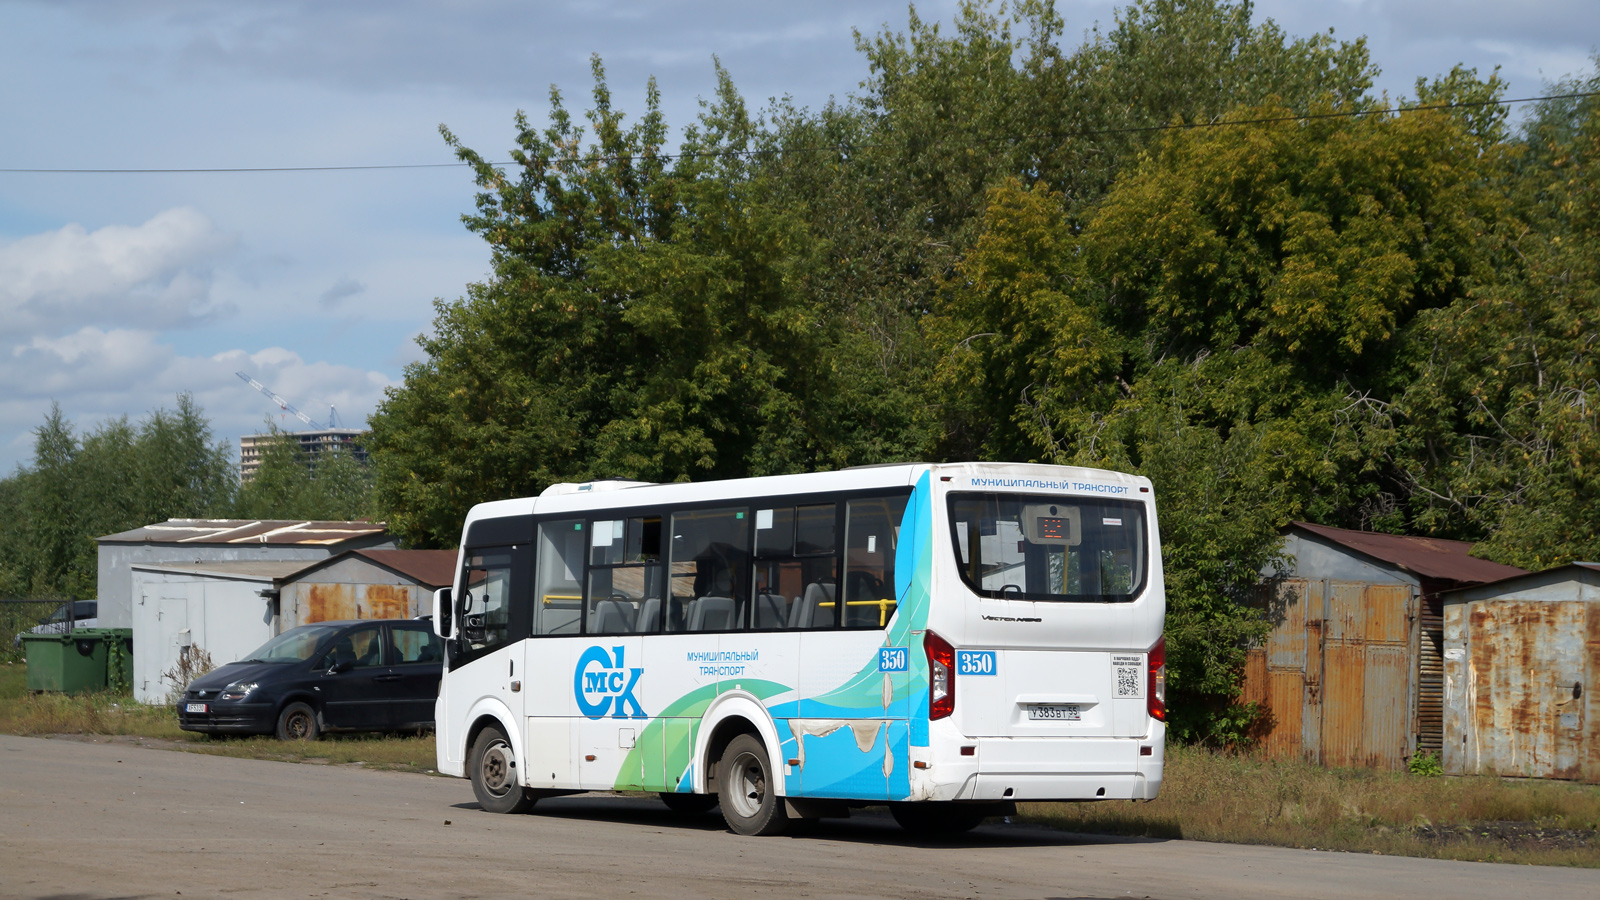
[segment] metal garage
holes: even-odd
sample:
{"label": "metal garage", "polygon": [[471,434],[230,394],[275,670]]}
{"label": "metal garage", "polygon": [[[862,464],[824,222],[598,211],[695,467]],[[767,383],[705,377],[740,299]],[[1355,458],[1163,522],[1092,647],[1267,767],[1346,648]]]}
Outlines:
{"label": "metal garage", "polygon": [[1440,594],[1444,590],[1521,574],[1524,570],[1473,558],[1467,542],[1353,531],[1299,522],[1289,527],[1284,550],[1291,564],[1287,575],[1271,579],[1263,593],[1273,627],[1264,645],[1249,652],[1242,698],[1264,704],[1269,714],[1260,745],[1271,756],[1296,756],[1325,765],[1399,769],[1417,751],[1439,752],[1443,739],[1443,621]]}
{"label": "metal garage", "polygon": [[1447,735],[1442,760],[1447,773],[1516,775],[1600,782],[1600,703],[1593,689],[1600,674],[1600,563],[1577,563],[1445,593],[1444,597],[1445,730]]}

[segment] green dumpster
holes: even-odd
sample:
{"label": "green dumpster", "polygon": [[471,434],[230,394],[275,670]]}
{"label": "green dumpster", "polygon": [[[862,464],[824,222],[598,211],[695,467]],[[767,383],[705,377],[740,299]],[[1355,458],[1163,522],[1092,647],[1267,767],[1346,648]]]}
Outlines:
{"label": "green dumpster", "polygon": [[[75,694],[103,690],[111,683],[125,686],[132,683],[132,630],[123,628],[92,628],[65,633],[23,634],[22,638],[27,665],[26,686],[30,691],[49,691]],[[120,671],[108,677],[108,663],[114,661]]]}
{"label": "green dumpster", "polygon": [[105,643],[105,686],[114,689],[127,690],[131,688],[133,675],[132,654],[133,630],[129,628],[86,628],[76,630],[71,634],[76,640],[99,640]]}

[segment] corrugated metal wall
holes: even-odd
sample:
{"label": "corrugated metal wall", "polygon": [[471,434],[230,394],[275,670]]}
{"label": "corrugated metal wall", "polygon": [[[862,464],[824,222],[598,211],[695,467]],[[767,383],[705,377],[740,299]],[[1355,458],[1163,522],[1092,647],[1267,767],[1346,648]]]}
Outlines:
{"label": "corrugated metal wall", "polygon": [[1417,731],[1417,751],[1441,755],[1443,744],[1444,671],[1443,644],[1443,613],[1442,600],[1436,596],[1425,596],[1420,607],[1421,622],[1418,655]]}
{"label": "corrugated metal wall", "polygon": [[1445,610],[1445,729],[1454,739],[1445,743],[1445,771],[1457,774],[1491,773],[1600,782],[1600,739],[1591,725],[1600,709],[1590,688],[1600,671],[1600,604],[1590,602],[1495,599],[1448,605]]}
{"label": "corrugated metal wall", "polygon": [[1260,745],[1269,756],[1295,755],[1326,765],[1400,769],[1413,751],[1416,702],[1417,597],[1410,586],[1324,580],[1290,579],[1278,584],[1278,595],[1268,604],[1276,623],[1264,647],[1253,650],[1247,666],[1244,699],[1263,703],[1270,712],[1270,726]]}
{"label": "corrugated metal wall", "polygon": [[431,592],[419,586],[409,585],[327,583],[295,582],[284,586],[280,603],[283,630],[303,624],[350,619],[401,619],[418,615],[431,607]]}

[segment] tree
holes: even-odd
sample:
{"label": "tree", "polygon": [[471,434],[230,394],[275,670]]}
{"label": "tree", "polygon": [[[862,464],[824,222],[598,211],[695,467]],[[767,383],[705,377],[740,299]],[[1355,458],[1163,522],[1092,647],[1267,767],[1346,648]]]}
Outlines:
{"label": "tree", "polygon": [[1080,235],[1067,226],[1070,204],[1062,194],[1012,181],[991,189],[982,232],[947,287],[928,331],[941,354],[935,385],[948,398],[946,435],[986,456],[1129,469],[1153,478],[1167,563],[1169,664],[1177,733],[1189,739],[1238,740],[1250,712],[1236,705],[1236,686],[1245,648],[1265,628],[1255,596],[1259,581],[1275,570],[1280,528],[1295,516],[1340,521],[1357,514],[1363,500],[1399,480],[1386,451],[1394,442],[1352,422],[1352,398],[1393,397],[1403,384],[1402,353],[1419,311],[1446,308],[1465,294],[1470,277],[1488,271],[1484,233],[1499,210],[1488,187],[1489,147],[1458,118],[1436,112],[1301,120],[1279,106],[1231,113],[1243,125],[1172,131],[1115,182]]}
{"label": "tree", "polygon": [[223,515],[231,506],[237,479],[226,444],[212,444],[209,424],[189,394],[179,394],[176,410],[156,409],[135,427],[124,416],[106,421],[80,438],[56,403],[37,432],[33,463],[0,483],[0,495],[12,498],[14,514],[0,527],[0,589],[8,593],[85,598],[96,596],[98,570],[96,537],[174,518]]}
{"label": "tree", "polygon": [[1546,101],[1538,107],[1515,151],[1502,157],[1501,176],[1511,211],[1499,228],[1496,265],[1454,304],[1426,315],[1417,331],[1407,387],[1380,421],[1396,443],[1396,457],[1409,484],[1413,519],[1428,528],[1486,538],[1477,550],[1495,560],[1534,569],[1600,556],[1600,534],[1591,511],[1600,499],[1600,364],[1595,361],[1600,328],[1600,192],[1595,175],[1600,156],[1600,75],[1551,85],[1551,94],[1589,93],[1584,97]]}

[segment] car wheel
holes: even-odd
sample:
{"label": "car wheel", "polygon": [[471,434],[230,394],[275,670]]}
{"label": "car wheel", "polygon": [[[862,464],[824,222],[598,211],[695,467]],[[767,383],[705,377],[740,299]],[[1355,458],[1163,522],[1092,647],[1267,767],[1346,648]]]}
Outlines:
{"label": "car wheel", "polygon": [[953,836],[967,832],[982,822],[988,816],[997,814],[997,807],[984,803],[975,804],[948,802],[919,802],[915,803],[890,803],[890,810],[893,817],[904,830],[919,837]]}
{"label": "car wheel", "polygon": [[537,798],[518,783],[517,762],[512,748],[503,732],[495,726],[485,728],[474,741],[469,759],[470,777],[477,800],[485,810],[496,813],[513,814],[525,812],[535,804]]}
{"label": "car wheel", "polygon": [[303,702],[296,702],[287,705],[280,714],[276,728],[276,737],[281,740],[300,740],[309,741],[319,738],[320,728],[315,711],[311,706]]}
{"label": "car wheel", "polygon": [[708,812],[718,805],[718,798],[714,795],[686,793],[674,793],[664,792],[659,794],[660,798],[667,807],[674,812],[682,814],[703,814]]}
{"label": "car wheel", "polygon": [[718,800],[724,817],[731,830],[742,835],[762,836],[782,834],[790,823],[776,789],[764,744],[753,735],[743,734],[734,738],[724,751],[718,765]]}

